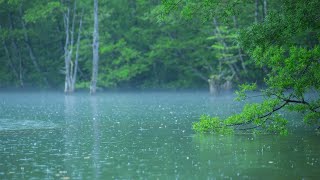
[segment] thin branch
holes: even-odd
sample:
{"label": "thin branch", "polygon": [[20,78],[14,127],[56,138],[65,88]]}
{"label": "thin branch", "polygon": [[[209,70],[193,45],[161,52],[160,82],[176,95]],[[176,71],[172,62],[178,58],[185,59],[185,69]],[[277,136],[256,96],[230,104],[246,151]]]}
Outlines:
{"label": "thin branch", "polygon": [[288,104],[290,102],[285,101],[287,102],[285,102],[280,106],[274,109],[270,112],[262,116],[258,117],[259,118],[261,119],[267,117],[271,115],[275,112],[279,110]]}
{"label": "thin branch", "polygon": [[196,75],[202,79],[203,80],[207,82],[208,82],[208,78],[207,78],[200,72],[196,69],[190,66],[190,68],[195,74]]}
{"label": "thin branch", "polygon": [[[264,115],[257,117],[259,119],[268,118],[264,121],[268,120],[271,115],[275,112],[281,109],[289,103],[290,102],[284,102],[282,105],[276,108],[275,108],[271,111]],[[225,126],[236,126],[249,124],[253,122],[255,120],[253,119],[250,120],[242,123],[230,124]]]}

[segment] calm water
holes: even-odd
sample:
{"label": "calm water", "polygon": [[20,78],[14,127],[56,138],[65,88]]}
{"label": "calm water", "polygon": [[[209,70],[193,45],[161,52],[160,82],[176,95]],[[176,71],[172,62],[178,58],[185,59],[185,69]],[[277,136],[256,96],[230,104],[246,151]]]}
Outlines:
{"label": "calm water", "polygon": [[[0,179],[320,179],[320,145],[319,136],[305,131],[298,123],[291,126],[302,130],[295,130],[288,136],[283,137],[267,135],[231,135],[227,136],[213,135],[195,135],[191,128],[192,122],[197,121],[202,113],[224,117],[241,109],[242,104],[233,102],[233,96],[225,96],[217,98],[211,97],[206,93],[106,93],[91,97],[87,94],[79,94],[68,96],[57,93],[0,93]],[[292,120],[301,118],[297,115],[292,115]]]}

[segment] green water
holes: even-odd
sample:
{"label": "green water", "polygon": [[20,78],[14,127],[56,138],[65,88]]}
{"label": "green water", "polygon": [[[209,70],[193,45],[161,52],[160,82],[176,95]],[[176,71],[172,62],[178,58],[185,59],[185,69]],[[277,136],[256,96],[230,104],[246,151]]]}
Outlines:
{"label": "green water", "polygon": [[[227,95],[217,98],[211,97],[206,93],[197,93],[185,92],[183,93],[104,93],[92,97],[87,94],[78,94],[71,96],[67,96],[57,93],[0,93],[0,179],[316,179],[320,178],[319,162],[320,152],[319,136],[308,132],[298,123],[292,125],[293,130],[290,135],[283,137],[268,135],[231,135],[227,136],[213,135],[195,135],[191,128],[192,122],[196,121],[202,113],[224,117],[241,109],[242,104],[233,102],[233,96]],[[291,120],[300,122],[299,117],[294,115]]]}

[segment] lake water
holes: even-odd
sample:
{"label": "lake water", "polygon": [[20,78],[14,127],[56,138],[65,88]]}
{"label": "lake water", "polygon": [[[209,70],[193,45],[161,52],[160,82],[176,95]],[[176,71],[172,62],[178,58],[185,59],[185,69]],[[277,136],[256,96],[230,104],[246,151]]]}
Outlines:
{"label": "lake water", "polygon": [[296,123],[291,123],[292,131],[288,136],[260,135],[196,135],[191,128],[193,122],[197,121],[201,114],[217,115],[223,118],[240,110],[243,104],[233,102],[233,95],[225,95],[215,98],[204,92],[159,93],[105,93],[92,96],[84,93],[66,96],[61,93],[2,93],[0,95],[0,179],[320,179],[320,138],[301,125],[300,115],[291,115],[290,120]]}

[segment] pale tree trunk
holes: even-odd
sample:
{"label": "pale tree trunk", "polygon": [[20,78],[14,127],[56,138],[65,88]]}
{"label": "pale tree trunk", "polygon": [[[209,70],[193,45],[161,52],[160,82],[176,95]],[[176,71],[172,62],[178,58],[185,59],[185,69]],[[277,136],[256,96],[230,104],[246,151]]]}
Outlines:
{"label": "pale tree trunk", "polygon": [[258,23],[258,22],[259,18],[258,20],[259,10],[259,0],[255,0],[255,22]]}
{"label": "pale tree trunk", "polygon": [[74,88],[72,87],[73,77],[73,70],[74,66],[72,60],[73,51],[74,41],[74,33],[75,25],[76,9],[76,0],[74,2],[73,14],[72,23],[70,34],[70,45],[68,54],[69,68],[69,73],[68,78],[69,76],[68,83],[68,92],[70,92],[70,93],[74,91]]}
{"label": "pale tree trunk", "polygon": [[23,65],[22,60],[21,53],[20,49],[18,49],[19,63],[19,75],[20,87],[24,87],[23,75],[24,73],[23,69]]}
{"label": "pale tree trunk", "polygon": [[92,72],[92,76],[90,88],[90,94],[92,94],[96,93],[96,87],[98,75],[98,71],[99,53],[99,42],[98,21],[98,0],[94,0],[94,22],[93,39],[93,59]]}
{"label": "pale tree trunk", "polygon": [[24,36],[24,40],[28,50],[29,51],[29,55],[32,62],[34,66],[35,67],[37,72],[41,75],[44,82],[46,86],[50,86],[49,85],[48,81],[46,77],[42,71],[38,63],[37,59],[34,54],[33,49],[31,45],[31,43],[28,36],[26,27],[25,23],[22,18],[22,9],[21,6],[19,10],[20,12],[20,16],[23,30]]}
{"label": "pale tree trunk", "polygon": [[77,41],[76,54],[75,61],[74,65],[72,78],[71,91],[74,92],[75,88],[76,81],[78,68],[79,51],[80,45],[81,36],[82,24],[83,10],[82,12],[79,23],[79,27]]}
{"label": "pale tree trunk", "polygon": [[67,93],[69,92],[70,82],[70,60],[71,56],[69,50],[70,43],[69,30],[70,13],[70,9],[68,6],[66,14],[65,12],[64,14],[64,18],[65,32],[66,36],[64,50],[65,69],[65,85],[64,92]]}
{"label": "pale tree trunk", "polygon": [[70,9],[68,5],[67,11],[64,14],[64,21],[66,38],[65,41],[64,53],[65,61],[65,87],[64,92],[66,93],[70,93],[74,92],[75,86],[75,81],[74,76],[76,73],[77,64],[75,65],[73,64],[72,57],[73,53],[74,37],[75,28],[76,12],[76,0],[74,1],[73,14],[71,29],[70,31]]}
{"label": "pale tree trunk", "polygon": [[267,0],[263,0],[263,8],[264,18],[266,18],[267,14]]}
{"label": "pale tree trunk", "polygon": [[221,86],[218,81],[220,80],[210,79],[208,79],[209,87],[210,94],[214,95],[215,96],[219,95],[221,90]]}

